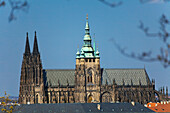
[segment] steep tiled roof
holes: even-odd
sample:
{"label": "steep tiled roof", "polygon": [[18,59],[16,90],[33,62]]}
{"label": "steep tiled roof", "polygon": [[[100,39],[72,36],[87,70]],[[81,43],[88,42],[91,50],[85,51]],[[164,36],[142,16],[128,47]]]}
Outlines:
{"label": "steep tiled roof", "polygon": [[58,70],[54,69],[56,70],[52,70],[46,69],[48,70],[44,70],[45,84],[46,86],[50,86],[54,87],[59,85],[58,84],[59,82],[62,87],[62,85],[65,86],[67,85],[67,80],[69,84],[70,85],[74,85],[74,74],[75,70],[72,69],[68,70],[64,69],[66,70]]}
{"label": "steep tiled roof", "polygon": [[[142,85],[146,85],[150,84],[150,81],[148,76],[145,70],[146,69],[101,69],[102,77],[102,84],[105,84],[107,79],[107,82],[109,85],[113,83],[113,80],[114,78],[117,85],[122,85],[124,80],[124,84],[127,85],[131,85],[132,82],[134,84],[132,85],[137,85],[141,84]],[[46,69],[48,70],[44,70],[45,84],[47,86],[51,86],[53,87],[58,86],[58,79],[60,84],[61,85],[66,86],[67,84],[67,80],[69,83],[69,85],[74,85],[74,78],[75,70],[72,69],[68,70],[67,69],[63,70],[50,70]]]}
{"label": "steep tiled roof", "polygon": [[113,79],[115,79],[116,84],[119,85],[123,85],[123,80],[124,82],[124,84],[127,85],[131,85],[132,82],[134,86],[135,85],[139,85],[141,82],[141,85],[148,85],[146,84],[150,83],[149,77],[148,76],[145,70],[146,69],[104,69],[100,70],[102,71],[102,84],[105,84],[106,83],[106,79],[108,84],[112,84],[113,83]]}
{"label": "steep tiled roof", "polygon": [[[156,112],[170,112],[170,103],[168,102],[169,103],[165,102],[164,104],[164,101],[161,105],[161,103],[148,103],[148,106],[147,107],[152,110]],[[155,105],[155,106],[154,107],[154,105]]]}

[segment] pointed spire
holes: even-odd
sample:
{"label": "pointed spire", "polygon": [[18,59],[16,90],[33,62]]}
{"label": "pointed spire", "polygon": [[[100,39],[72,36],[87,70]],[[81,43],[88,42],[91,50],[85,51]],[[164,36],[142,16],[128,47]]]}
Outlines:
{"label": "pointed spire", "polygon": [[160,90],[160,91],[162,95],[162,86]]}
{"label": "pointed spire", "polygon": [[58,86],[60,86],[60,82],[58,78]]}
{"label": "pointed spire", "polygon": [[25,53],[23,54],[28,55],[30,54],[30,48],[28,36],[28,32],[27,31],[26,42],[25,49]]}
{"label": "pointed spire", "polygon": [[67,86],[69,86],[69,82],[67,78]]}
{"label": "pointed spire", "polygon": [[139,78],[139,84],[141,87],[141,80]]}
{"label": "pointed spire", "polygon": [[76,55],[76,58],[80,58],[79,45],[78,47]]}
{"label": "pointed spire", "polygon": [[90,44],[85,45],[87,46],[91,46],[91,38],[89,30],[90,31],[88,20],[88,15],[87,13],[86,21],[85,32],[84,41],[90,41]]}
{"label": "pointed spire", "polygon": [[84,52],[85,51],[81,50],[80,58],[84,58]]}
{"label": "pointed spire", "polygon": [[163,85],[163,95],[165,95],[165,89]]}
{"label": "pointed spire", "polygon": [[133,80],[131,78],[131,86],[133,86]]}
{"label": "pointed spire", "polygon": [[37,40],[36,31],[35,31],[34,44],[33,50],[33,54],[39,54],[38,45]]}
{"label": "pointed spire", "polygon": [[166,97],[168,100],[168,86],[166,86]]}
{"label": "pointed spire", "polygon": [[116,85],[116,82],[114,77],[113,81],[113,85]]}
{"label": "pointed spire", "polygon": [[124,86],[125,85],[124,78],[122,80],[122,85]]}
{"label": "pointed spire", "polygon": [[87,13],[86,20],[86,25],[85,29],[88,30],[89,30],[89,26],[88,19],[88,15]]}
{"label": "pointed spire", "polygon": [[105,84],[106,85],[108,85],[107,78]]}
{"label": "pointed spire", "polygon": [[49,80],[49,85],[51,88],[52,85],[51,80]]}
{"label": "pointed spire", "polygon": [[153,78],[152,81],[152,85],[155,85],[155,82]]}

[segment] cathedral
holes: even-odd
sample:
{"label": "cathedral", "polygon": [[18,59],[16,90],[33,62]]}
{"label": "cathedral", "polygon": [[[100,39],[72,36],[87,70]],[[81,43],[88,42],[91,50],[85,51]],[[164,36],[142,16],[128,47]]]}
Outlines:
{"label": "cathedral", "polygon": [[75,69],[43,69],[42,64],[41,56],[38,48],[37,36],[35,31],[33,50],[31,53],[29,42],[28,34],[27,32],[26,40],[25,51],[23,55],[21,70],[20,82],[19,95],[19,104],[51,103],[106,103],[129,102],[137,102],[143,104],[150,102],[155,102],[164,100],[168,99],[168,89],[166,86],[166,92],[163,86],[159,91],[155,90],[155,80],[150,80],[145,68],[141,69],[109,69],[101,68],[100,59],[100,54],[98,48],[95,47],[95,41],[92,45],[92,39],[90,35],[90,30],[88,20],[88,16],[86,19],[85,33],[83,41],[83,45],[80,51],[77,49],[76,58],[76,62]]}

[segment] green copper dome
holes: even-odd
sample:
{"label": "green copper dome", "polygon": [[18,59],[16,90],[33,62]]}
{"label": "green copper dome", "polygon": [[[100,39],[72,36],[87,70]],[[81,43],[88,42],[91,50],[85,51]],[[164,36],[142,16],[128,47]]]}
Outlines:
{"label": "green copper dome", "polygon": [[[84,40],[83,48],[82,46],[80,57],[76,54],[76,58],[96,58],[96,56],[95,47],[93,47],[92,46],[91,42],[92,44],[91,40],[92,41],[90,34],[90,30],[88,21],[88,17],[87,15],[86,21],[85,32],[84,38],[83,42]],[[97,56],[99,59],[99,54]],[[93,45],[95,46],[95,44]]]}

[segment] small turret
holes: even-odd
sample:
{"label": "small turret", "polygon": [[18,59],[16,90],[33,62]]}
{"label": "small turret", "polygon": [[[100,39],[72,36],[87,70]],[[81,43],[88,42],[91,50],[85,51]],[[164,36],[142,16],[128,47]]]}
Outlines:
{"label": "small turret", "polygon": [[155,85],[155,81],[156,80],[152,79],[152,85]]}
{"label": "small turret", "polygon": [[116,85],[116,82],[114,77],[113,81],[113,85]]}
{"label": "small turret", "polygon": [[105,86],[106,85],[108,85],[108,82],[106,78]]}
{"label": "small turret", "polygon": [[161,95],[163,92],[162,91],[162,87],[161,87],[160,91]]}
{"label": "small turret", "polygon": [[50,88],[52,85],[51,80],[49,80],[49,84],[48,84]]}
{"label": "small turret", "polygon": [[82,49],[80,56],[80,58],[84,58],[84,51]]}
{"label": "small turret", "polygon": [[168,99],[168,86],[166,86],[166,99]]}
{"label": "small turret", "polygon": [[163,85],[163,96],[165,96],[165,89]]}
{"label": "small turret", "polygon": [[78,50],[77,48],[76,58],[80,58],[79,48]]}
{"label": "small turret", "polygon": [[58,86],[60,86],[60,82],[58,78]]}
{"label": "small turret", "polygon": [[133,82],[131,78],[131,86],[133,86]]}
{"label": "small turret", "polygon": [[69,86],[69,82],[67,78],[67,86]]}
{"label": "small turret", "polygon": [[122,84],[124,87],[125,84],[124,79],[122,79]]}
{"label": "small turret", "polygon": [[143,85],[141,84],[141,80],[139,78],[139,86]]}
{"label": "small turret", "polygon": [[98,50],[98,47],[96,53],[95,51],[96,58],[100,58],[99,54],[100,54]]}

